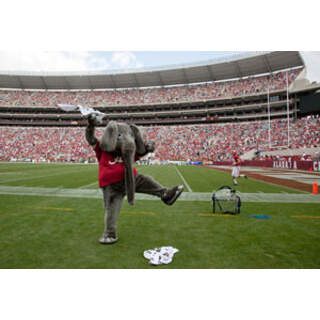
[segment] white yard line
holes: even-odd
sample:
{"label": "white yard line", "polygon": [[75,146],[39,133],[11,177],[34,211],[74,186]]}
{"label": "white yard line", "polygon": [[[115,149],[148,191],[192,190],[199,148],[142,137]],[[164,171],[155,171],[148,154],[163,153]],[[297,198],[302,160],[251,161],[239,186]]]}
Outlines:
{"label": "white yard line", "polygon": [[90,184],[84,185],[79,187],[78,189],[84,189],[89,188],[95,185],[99,186],[98,185],[98,181],[96,181]]}
{"label": "white yard line", "polygon": [[192,190],[188,183],[186,181],[181,173],[175,165],[175,168],[178,174],[182,180],[183,182],[186,186],[188,190],[188,192],[192,192]]}
{"label": "white yard line", "polygon": [[[50,188],[28,187],[22,187],[0,186],[0,195],[29,196],[54,197],[77,198],[82,198],[101,199],[104,198],[100,189],[74,189]],[[260,193],[241,193],[240,196],[243,202],[289,203],[320,203],[320,195],[306,194]],[[179,197],[178,201],[200,201],[211,202],[212,193],[207,193],[185,192]],[[134,195],[136,200],[155,200],[159,201],[158,197],[145,194],[140,194],[138,193]]]}

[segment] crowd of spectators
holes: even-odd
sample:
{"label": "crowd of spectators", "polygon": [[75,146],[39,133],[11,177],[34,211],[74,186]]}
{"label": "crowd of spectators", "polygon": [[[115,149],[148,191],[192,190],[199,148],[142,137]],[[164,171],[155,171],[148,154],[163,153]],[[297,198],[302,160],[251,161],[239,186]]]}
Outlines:
{"label": "crowd of spectators", "polygon": [[[195,160],[222,161],[232,159],[232,153],[236,152],[240,154],[244,154],[252,150],[269,151],[285,148],[288,146],[288,140],[287,119],[279,119],[270,121],[270,144],[269,141],[269,121],[263,121],[202,125],[163,127],[145,128],[145,136],[152,140],[159,141],[157,150],[155,156],[162,160],[168,159],[173,160]],[[320,146],[320,119],[316,118],[306,117],[289,124],[289,139],[290,149],[309,148],[309,147]]]}
{"label": "crowd of spectators", "polygon": [[[225,97],[245,96],[247,95],[285,89],[287,81],[286,72],[279,72],[277,73],[262,76],[245,78],[231,81],[210,82],[205,84],[184,85],[180,86],[143,88],[102,90],[72,91],[42,91],[10,90],[0,90],[0,106],[55,106],[60,103],[96,107],[113,106],[141,105],[183,102],[189,102],[202,101]],[[290,84],[297,76],[302,69],[295,69],[288,72],[288,83]]]}
{"label": "crowd of spectators", "polygon": [[84,128],[58,128],[36,127],[0,127],[0,160],[4,160],[7,161],[17,159],[15,160],[33,161],[70,162],[74,161],[79,162],[84,162],[92,157],[91,150],[86,144],[84,140]]}
{"label": "crowd of spectators", "polygon": [[[242,155],[252,150],[269,151],[288,147],[287,124],[287,119],[271,120],[270,126],[271,140],[271,149],[269,143],[269,121],[261,121],[218,124],[142,127],[144,139],[156,141],[157,147],[152,159],[162,160],[201,161],[219,161],[230,160],[233,152],[237,152]],[[29,159],[35,161],[60,161],[91,162],[96,160],[93,150],[86,144],[84,128],[58,127],[0,127],[0,161],[9,161],[13,159],[22,160]],[[290,148],[294,149],[320,146],[320,117],[305,117],[290,123]],[[96,132],[99,139],[102,134],[104,128],[97,128]]]}

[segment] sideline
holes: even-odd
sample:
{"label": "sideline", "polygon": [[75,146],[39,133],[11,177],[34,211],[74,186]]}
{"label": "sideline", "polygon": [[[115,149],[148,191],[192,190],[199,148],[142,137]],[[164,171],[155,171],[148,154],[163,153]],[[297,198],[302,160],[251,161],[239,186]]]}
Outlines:
{"label": "sideline", "polygon": [[[287,186],[275,183],[254,177],[253,177],[249,175],[248,176],[250,180],[254,180],[258,182],[261,182],[279,187],[286,188],[294,191],[298,191],[302,193],[309,194],[310,194],[310,192]],[[208,168],[222,172],[227,172],[226,166],[225,170],[221,167],[223,166],[217,167],[219,166],[214,167],[213,166],[209,167]],[[256,174],[255,173],[257,172],[251,172],[242,168],[240,169],[244,169],[240,171],[243,172],[251,174],[250,173]],[[262,177],[263,175],[263,170],[262,170],[257,174],[260,174]],[[231,169],[231,167],[228,167],[228,169]],[[264,167],[263,169],[265,169]],[[286,180],[288,180],[287,178]],[[294,181],[293,179],[292,181]]]}
{"label": "sideline", "polygon": [[[24,196],[60,197],[69,198],[79,198],[100,199],[104,198],[100,189],[82,189],[44,188],[0,186],[0,194]],[[240,197],[243,202],[256,202],[279,203],[320,203],[320,195],[307,194],[261,193],[239,193]],[[212,193],[183,192],[177,201],[200,201],[211,202]],[[135,193],[135,200],[159,200],[159,198],[155,196],[145,194]]]}
{"label": "sideline", "polygon": [[83,185],[77,188],[80,189],[84,189],[89,188],[93,186],[95,186],[99,187],[99,182],[97,181],[94,182],[89,184]]}

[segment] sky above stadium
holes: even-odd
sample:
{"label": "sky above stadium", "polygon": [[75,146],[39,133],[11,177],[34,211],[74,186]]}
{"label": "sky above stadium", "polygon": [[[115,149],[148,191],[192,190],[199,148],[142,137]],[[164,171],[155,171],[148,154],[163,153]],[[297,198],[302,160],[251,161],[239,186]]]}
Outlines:
{"label": "sky above stadium", "polygon": [[0,70],[13,71],[46,71],[50,72],[65,71],[83,71],[106,70],[121,70],[158,67],[194,63],[210,60],[220,60],[238,54],[242,54],[245,52],[235,51],[56,51],[36,52],[0,51]]}

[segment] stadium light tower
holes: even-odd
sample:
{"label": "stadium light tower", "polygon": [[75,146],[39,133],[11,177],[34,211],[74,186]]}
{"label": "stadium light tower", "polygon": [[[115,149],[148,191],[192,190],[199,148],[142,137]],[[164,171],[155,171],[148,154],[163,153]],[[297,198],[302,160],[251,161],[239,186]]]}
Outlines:
{"label": "stadium light tower", "polygon": [[288,69],[286,72],[286,77],[287,93],[287,126],[288,142],[288,147],[289,149],[290,141],[290,137],[289,133],[290,127],[289,108],[289,88],[288,81],[289,83],[288,78]]}
{"label": "stadium light tower", "polygon": [[270,102],[269,87],[269,82],[268,85],[268,94],[267,92],[268,101],[267,106],[268,104],[268,125],[269,129],[268,131],[269,145],[270,151],[271,149],[271,121],[270,117],[271,119],[270,110]]}

